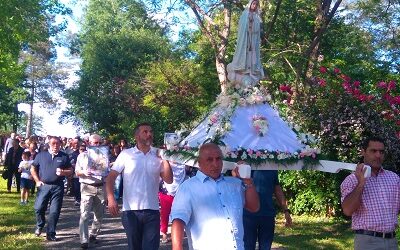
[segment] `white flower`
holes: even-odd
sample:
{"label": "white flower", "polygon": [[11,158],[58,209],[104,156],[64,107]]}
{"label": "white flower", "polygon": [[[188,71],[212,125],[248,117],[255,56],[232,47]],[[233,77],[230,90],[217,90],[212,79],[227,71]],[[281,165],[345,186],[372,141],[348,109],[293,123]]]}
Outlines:
{"label": "white flower", "polygon": [[220,148],[222,152],[224,157],[228,157],[227,156],[230,151],[230,150],[229,146],[220,146]]}
{"label": "white flower", "polygon": [[241,155],[241,159],[243,160],[247,159],[247,156],[246,152],[242,152],[244,153]]}

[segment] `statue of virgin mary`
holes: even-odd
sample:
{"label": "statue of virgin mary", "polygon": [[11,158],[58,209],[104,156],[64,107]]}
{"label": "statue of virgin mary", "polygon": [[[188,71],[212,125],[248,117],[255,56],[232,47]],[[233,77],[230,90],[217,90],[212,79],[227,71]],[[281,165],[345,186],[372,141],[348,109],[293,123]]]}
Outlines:
{"label": "statue of virgin mary", "polygon": [[232,62],[227,67],[229,81],[234,84],[238,84],[244,87],[250,87],[258,84],[260,80],[264,78],[264,73],[260,58],[260,39],[261,19],[259,13],[259,0],[250,0],[250,1],[241,15],[238,28],[238,34],[236,48]]}

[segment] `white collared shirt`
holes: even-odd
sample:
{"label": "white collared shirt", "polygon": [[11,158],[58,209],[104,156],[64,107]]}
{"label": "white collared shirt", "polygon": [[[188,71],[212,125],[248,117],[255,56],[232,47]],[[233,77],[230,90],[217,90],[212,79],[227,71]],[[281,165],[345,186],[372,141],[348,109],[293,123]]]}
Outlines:
{"label": "white collared shirt", "polygon": [[162,165],[162,159],[157,156],[157,149],[152,147],[149,152],[145,154],[136,147],[123,150],[118,156],[113,165],[112,169],[122,174],[123,180],[123,211],[148,209],[155,210],[159,209],[158,195],[160,174],[162,170],[161,163]]}

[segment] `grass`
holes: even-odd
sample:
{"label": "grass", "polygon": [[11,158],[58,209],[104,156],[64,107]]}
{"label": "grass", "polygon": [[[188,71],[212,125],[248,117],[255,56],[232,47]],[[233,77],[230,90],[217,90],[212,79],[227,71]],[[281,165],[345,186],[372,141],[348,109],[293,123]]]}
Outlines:
{"label": "grass", "polygon": [[[273,247],[281,249],[305,249],[309,250],[313,249],[342,250],[354,249],[354,234],[351,228],[351,222],[344,219],[325,218],[308,216],[293,216],[293,226],[287,229],[284,225],[284,219],[281,213],[277,218]],[[398,227],[396,233],[397,240],[400,241],[400,229]]]}
{"label": "grass", "polygon": [[290,228],[284,228],[284,220],[281,214],[277,218],[277,222],[273,247],[278,247],[286,249],[353,249],[353,241],[354,235],[350,227],[351,227],[350,222],[343,220],[336,219],[305,216],[293,216],[293,226]]}
{"label": "grass", "polygon": [[[43,244],[43,238],[34,236],[35,220],[34,211],[33,207],[34,197],[30,197],[28,205],[24,206],[19,206],[20,198],[20,194],[16,193],[16,189],[12,188],[12,193],[7,193],[6,182],[7,181],[0,177],[0,249],[44,249]],[[3,169],[4,168],[0,167],[0,175]]]}

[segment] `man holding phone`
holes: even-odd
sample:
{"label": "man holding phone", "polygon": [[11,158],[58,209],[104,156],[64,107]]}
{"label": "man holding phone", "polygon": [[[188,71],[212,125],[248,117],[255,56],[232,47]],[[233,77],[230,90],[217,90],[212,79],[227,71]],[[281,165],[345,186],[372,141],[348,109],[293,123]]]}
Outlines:
{"label": "man holding phone", "polygon": [[[363,157],[363,163],[357,165],[355,173],[348,175],[341,185],[341,194],[342,208],[345,215],[352,217],[352,228],[355,232],[354,249],[366,250],[371,249],[398,249],[397,241],[395,236],[395,232],[398,222],[398,216],[400,209],[400,177],[395,173],[384,169],[382,166],[385,154],[385,145],[383,140],[378,137],[370,137],[363,142],[361,153]],[[365,165],[371,166],[371,176],[366,179],[365,174],[366,170]]]}

